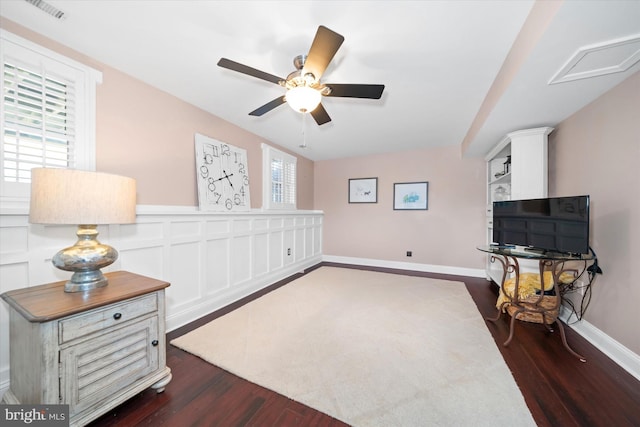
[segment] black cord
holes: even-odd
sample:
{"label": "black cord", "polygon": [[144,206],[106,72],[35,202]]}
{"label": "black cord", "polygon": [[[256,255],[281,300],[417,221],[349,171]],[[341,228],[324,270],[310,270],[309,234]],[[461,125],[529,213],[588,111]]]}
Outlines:
{"label": "black cord", "polygon": [[[597,274],[603,274],[602,270],[599,266],[597,256],[594,250],[590,246],[589,248],[594,257],[592,261],[591,265],[587,266],[587,262],[585,259],[583,269],[571,282],[563,283],[560,287],[561,298],[564,304],[570,307],[571,311],[568,320],[575,315],[576,319],[575,321],[567,324],[572,324],[581,321],[591,301],[592,291],[592,285]],[[578,291],[583,289],[579,310],[576,307],[573,301],[568,298],[564,298],[565,295]],[[577,286],[578,280],[587,272],[588,283]]]}

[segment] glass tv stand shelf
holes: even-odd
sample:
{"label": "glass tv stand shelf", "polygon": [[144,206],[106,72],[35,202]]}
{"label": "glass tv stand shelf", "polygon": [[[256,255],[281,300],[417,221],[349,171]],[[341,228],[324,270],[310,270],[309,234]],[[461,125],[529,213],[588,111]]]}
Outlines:
{"label": "glass tv stand shelf", "polygon": [[[571,261],[588,261],[596,259],[593,254],[585,254],[579,255],[533,250],[526,248],[510,246],[487,245],[476,248],[481,251],[489,254],[491,263],[498,262],[502,264],[502,276],[499,285],[506,300],[498,308],[498,315],[494,318],[486,318],[494,323],[499,319],[503,312],[507,312],[511,317],[509,329],[509,336],[503,345],[507,346],[512,340],[514,333],[515,319],[525,321],[543,324],[549,331],[553,332],[552,324],[557,324],[564,347],[582,362],[586,362],[585,358],[577,353],[568,345],[562,323],[558,320],[558,316],[561,303],[560,290],[562,284],[561,275],[568,273],[575,275],[576,269],[571,265]],[[540,291],[534,295],[523,298],[519,296],[520,276],[520,267],[518,259],[524,259],[537,260],[539,265]],[[513,290],[509,292],[505,288],[505,283],[508,275],[513,276],[515,281]],[[552,281],[552,291],[542,291],[550,287],[545,282],[549,277],[549,273],[545,276],[545,272],[550,273]]]}

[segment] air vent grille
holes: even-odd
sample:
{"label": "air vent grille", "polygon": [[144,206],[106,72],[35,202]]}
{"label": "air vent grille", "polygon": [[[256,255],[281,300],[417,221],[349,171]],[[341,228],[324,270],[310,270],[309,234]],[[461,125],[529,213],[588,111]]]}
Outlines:
{"label": "air vent grille", "polygon": [[57,19],[63,19],[65,13],[48,3],[42,0],[24,0],[41,10]]}

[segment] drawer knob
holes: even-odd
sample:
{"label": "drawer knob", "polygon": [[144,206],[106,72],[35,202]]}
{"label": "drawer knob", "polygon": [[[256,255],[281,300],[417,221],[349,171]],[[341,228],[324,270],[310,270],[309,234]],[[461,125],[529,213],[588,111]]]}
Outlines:
{"label": "drawer knob", "polygon": [[158,340],[153,340],[151,344],[154,346],[157,346],[159,344]]}
{"label": "drawer knob", "polygon": [[113,317],[115,320],[119,320],[122,316],[122,314],[120,313],[115,313],[113,316]]}

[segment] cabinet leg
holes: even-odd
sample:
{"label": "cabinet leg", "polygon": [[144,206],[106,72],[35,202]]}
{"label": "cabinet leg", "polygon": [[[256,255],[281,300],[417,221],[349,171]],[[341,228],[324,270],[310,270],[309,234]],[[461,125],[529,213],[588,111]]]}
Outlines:
{"label": "cabinet leg", "polygon": [[172,377],[171,371],[170,368],[167,368],[167,372],[165,377],[162,378],[162,379],[151,386],[152,389],[156,390],[157,393],[160,393],[164,391],[167,384],[171,381]]}

